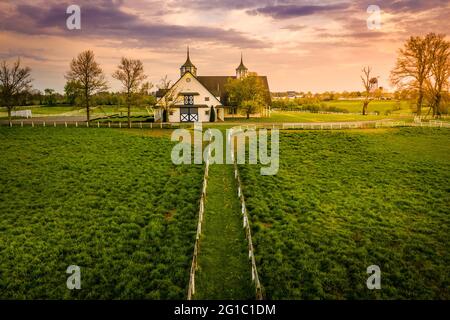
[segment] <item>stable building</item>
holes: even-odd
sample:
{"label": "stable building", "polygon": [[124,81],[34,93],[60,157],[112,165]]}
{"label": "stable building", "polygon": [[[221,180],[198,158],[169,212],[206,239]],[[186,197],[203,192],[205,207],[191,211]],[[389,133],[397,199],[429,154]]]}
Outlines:
{"label": "stable building", "polygon": [[[226,116],[238,114],[239,109],[235,107],[228,106],[228,95],[226,89],[226,84],[229,78],[236,79],[248,76],[248,68],[244,65],[242,54],[240,64],[236,69],[236,76],[198,76],[196,67],[191,61],[188,47],[186,61],[180,68],[180,78],[173,85],[170,89],[160,89],[156,94],[157,100],[155,116],[155,121],[163,121],[164,118],[169,122],[207,122],[224,121]],[[270,104],[270,93],[267,78],[266,76],[258,76],[263,84],[267,89],[269,99],[268,103]]]}

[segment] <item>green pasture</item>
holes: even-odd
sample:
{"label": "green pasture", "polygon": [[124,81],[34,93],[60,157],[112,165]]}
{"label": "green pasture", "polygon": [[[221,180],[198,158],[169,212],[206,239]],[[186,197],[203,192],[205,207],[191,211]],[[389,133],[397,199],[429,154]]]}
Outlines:
{"label": "green pasture", "polygon": [[[311,132],[286,132],[281,134],[280,149],[280,170],[275,176],[260,176],[259,165],[241,165],[240,169],[248,208],[253,228],[253,237],[261,281],[268,299],[450,299],[450,188],[450,129],[403,128],[399,129],[378,129],[335,132],[331,131]],[[366,287],[367,269],[371,264],[381,267],[381,290],[370,290]]]}
{"label": "green pasture", "polygon": [[[16,128],[0,127],[0,299],[183,299],[186,295],[197,222],[198,203],[204,169],[202,165],[176,166],[172,164],[170,154],[173,144],[165,135],[149,136],[133,130],[70,128]],[[81,290],[68,290],[66,268],[74,264],[81,268]]]}

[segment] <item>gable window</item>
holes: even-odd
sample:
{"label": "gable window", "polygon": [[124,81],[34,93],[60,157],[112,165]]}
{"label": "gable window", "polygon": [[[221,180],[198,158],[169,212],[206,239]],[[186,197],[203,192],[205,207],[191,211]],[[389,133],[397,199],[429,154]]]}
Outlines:
{"label": "gable window", "polygon": [[185,95],[184,98],[184,105],[194,105],[194,96],[192,95]]}
{"label": "gable window", "polygon": [[205,101],[209,101],[209,97],[205,97]]}

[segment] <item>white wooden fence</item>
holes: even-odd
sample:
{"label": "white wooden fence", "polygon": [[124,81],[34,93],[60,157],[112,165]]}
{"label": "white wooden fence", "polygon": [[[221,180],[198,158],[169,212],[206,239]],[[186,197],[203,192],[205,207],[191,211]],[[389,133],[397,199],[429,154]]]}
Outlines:
{"label": "white wooden fence", "polygon": [[204,218],[204,211],[206,199],[206,191],[208,182],[209,170],[209,164],[210,160],[211,152],[210,146],[208,145],[207,157],[205,165],[205,170],[203,180],[202,190],[200,198],[199,210],[197,228],[196,237],[194,247],[194,251],[191,265],[189,282],[187,298],[190,301],[195,293],[195,275],[198,268],[198,258],[200,246],[200,241],[202,230],[202,226]]}
{"label": "white wooden fence", "polygon": [[14,117],[23,117],[29,119],[27,118],[32,118],[32,111],[30,110],[20,110],[16,111],[11,111],[11,116]]}
{"label": "white wooden fence", "polygon": [[[250,223],[244,197],[242,183],[239,174],[237,162],[236,157],[234,153],[232,153],[232,157],[234,166],[234,176],[236,180],[237,186],[237,195],[240,201],[240,209],[243,221],[243,227],[245,231],[246,238],[248,246],[248,257],[250,261],[251,267],[251,272],[252,280],[255,286],[255,295],[257,300],[263,300],[263,292],[257,269],[256,262],[252,240],[251,230]],[[227,139],[233,139],[234,131],[232,127],[229,138]],[[242,131],[242,128],[239,128],[238,131]]]}

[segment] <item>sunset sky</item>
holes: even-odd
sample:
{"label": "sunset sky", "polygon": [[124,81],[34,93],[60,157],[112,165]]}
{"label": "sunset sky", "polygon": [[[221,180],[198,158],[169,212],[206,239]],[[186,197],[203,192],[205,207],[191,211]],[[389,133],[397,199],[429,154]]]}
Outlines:
{"label": "sunset sky", "polygon": [[[446,33],[450,30],[450,1],[443,0],[403,1],[364,1],[228,0],[150,0],[146,1],[130,0],[73,0],[69,1],[42,0],[0,0],[0,59],[11,60],[20,56],[25,64],[32,68],[33,84],[36,89],[54,88],[62,93],[65,82],[64,75],[69,67],[70,60],[83,50],[92,49],[106,74],[112,90],[119,90],[119,83],[110,77],[122,56],[141,59],[151,82],[156,84],[166,73],[172,80],[178,80],[179,68],[185,61],[186,45],[190,45],[191,59],[198,69],[198,75],[234,75],[242,50],[244,57],[244,62],[250,70],[268,76],[271,91],[282,91],[291,90],[320,92],[324,91],[361,90],[360,75],[363,66],[370,65],[381,86],[389,88],[388,77],[396,59],[397,51],[409,36],[425,34],[429,32]],[[66,9],[71,3],[81,6],[81,30],[68,30],[66,26]],[[369,5],[378,5],[381,9],[381,30],[369,30],[366,21],[370,14],[366,11]]]}

